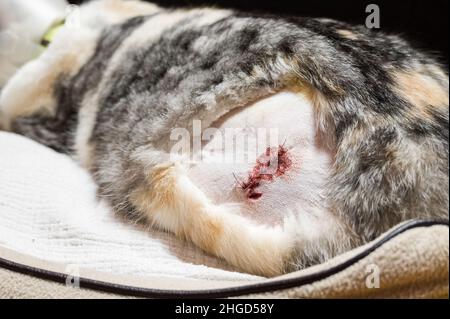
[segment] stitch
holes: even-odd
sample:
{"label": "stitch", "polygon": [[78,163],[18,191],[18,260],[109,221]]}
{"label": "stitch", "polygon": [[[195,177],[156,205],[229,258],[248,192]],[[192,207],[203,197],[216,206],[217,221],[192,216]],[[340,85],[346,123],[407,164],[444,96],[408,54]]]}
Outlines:
{"label": "stitch", "polygon": [[[247,198],[254,200],[261,198],[262,193],[255,190],[264,182],[271,182],[275,177],[279,177],[285,174],[292,164],[288,151],[283,145],[280,145],[276,148],[272,148],[268,147],[263,155],[262,155],[256,160],[256,164],[245,182],[238,182],[236,175],[235,177],[243,191],[245,191]],[[273,163],[276,163],[276,171],[274,166],[273,168]]]}

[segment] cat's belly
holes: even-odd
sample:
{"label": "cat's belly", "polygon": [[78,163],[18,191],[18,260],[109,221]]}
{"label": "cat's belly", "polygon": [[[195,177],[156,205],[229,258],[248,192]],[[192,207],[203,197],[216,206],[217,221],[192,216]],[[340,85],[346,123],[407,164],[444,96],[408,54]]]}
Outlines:
{"label": "cat's belly", "polygon": [[277,223],[288,213],[307,213],[312,216],[328,215],[327,202],[324,193],[326,183],[329,177],[332,160],[332,153],[322,146],[316,135],[313,106],[301,93],[282,92],[247,107],[229,114],[214,125],[218,130],[208,143],[204,141],[201,151],[202,158],[198,158],[200,151],[196,152],[197,157],[187,172],[191,179],[215,204],[239,203],[242,213],[260,222],[272,224]]}

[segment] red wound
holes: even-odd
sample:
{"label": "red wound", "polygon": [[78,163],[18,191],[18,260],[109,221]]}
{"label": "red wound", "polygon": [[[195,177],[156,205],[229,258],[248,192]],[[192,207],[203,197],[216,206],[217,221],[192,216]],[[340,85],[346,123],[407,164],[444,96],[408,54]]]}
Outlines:
{"label": "red wound", "polygon": [[268,147],[263,155],[262,155],[257,159],[256,164],[250,173],[246,181],[239,184],[249,199],[258,200],[262,195],[262,193],[256,190],[262,183],[271,182],[277,177],[284,175],[287,170],[291,167],[292,161],[289,156],[288,152],[282,144],[278,147]]}

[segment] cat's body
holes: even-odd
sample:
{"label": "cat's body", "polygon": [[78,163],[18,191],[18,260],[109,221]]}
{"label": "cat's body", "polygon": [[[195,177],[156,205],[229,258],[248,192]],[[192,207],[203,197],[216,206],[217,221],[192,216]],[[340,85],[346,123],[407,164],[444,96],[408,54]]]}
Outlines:
{"label": "cat's body", "polygon": [[[99,195],[110,202],[115,211],[139,218],[193,242],[206,251],[222,258],[241,269],[255,274],[272,275],[317,263],[374,238],[401,221],[414,218],[448,218],[448,75],[430,58],[414,50],[402,40],[330,20],[265,17],[214,9],[168,10],[137,2],[113,0],[89,3],[80,10],[81,24],[77,29],[63,28],[42,56],[24,66],[3,89],[0,102],[0,115],[4,128],[25,135],[59,151],[69,153],[91,172],[99,186]],[[215,166],[173,161],[171,134],[174,128],[194,129],[194,120],[201,120],[202,132],[212,126],[272,127],[279,122],[281,141],[276,145],[279,159],[288,156],[283,171],[272,180],[264,179],[251,165]],[[243,214],[279,211],[278,217],[268,225],[252,221]],[[249,113],[224,119],[246,106]]]}

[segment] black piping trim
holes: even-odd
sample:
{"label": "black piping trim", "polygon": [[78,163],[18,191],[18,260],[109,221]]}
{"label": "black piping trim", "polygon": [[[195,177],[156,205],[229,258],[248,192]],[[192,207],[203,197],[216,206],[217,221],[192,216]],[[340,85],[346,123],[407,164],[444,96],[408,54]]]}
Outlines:
{"label": "black piping trim", "polygon": [[[262,293],[302,286],[324,279],[333,275],[356,263],[373,252],[387,242],[399,235],[411,229],[422,227],[428,227],[436,225],[442,225],[449,226],[449,220],[413,220],[398,227],[393,230],[371,246],[349,259],[337,265],[319,272],[295,278],[283,279],[265,283],[264,282],[236,287],[194,291],[182,290],[164,290],[143,288],[110,283],[84,278],[80,278],[80,288],[87,289],[128,296],[151,298],[223,298],[249,294]],[[67,276],[65,274],[37,268],[0,258],[0,267],[23,274],[60,283],[65,284]]]}

